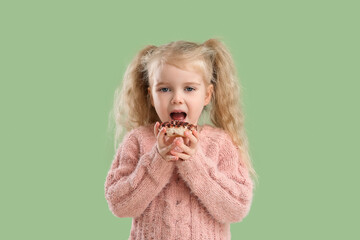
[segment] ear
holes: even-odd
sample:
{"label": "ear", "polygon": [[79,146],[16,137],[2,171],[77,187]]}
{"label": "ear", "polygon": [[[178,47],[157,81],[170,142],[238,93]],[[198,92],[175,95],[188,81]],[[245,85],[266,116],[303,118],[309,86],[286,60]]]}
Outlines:
{"label": "ear", "polygon": [[210,102],[212,97],[213,91],[213,84],[209,84],[209,86],[207,86],[206,91],[205,99],[204,104],[204,106],[208,105]]}
{"label": "ear", "polygon": [[151,91],[151,87],[148,87],[148,93],[150,100],[152,106],[154,107],[154,103]]}

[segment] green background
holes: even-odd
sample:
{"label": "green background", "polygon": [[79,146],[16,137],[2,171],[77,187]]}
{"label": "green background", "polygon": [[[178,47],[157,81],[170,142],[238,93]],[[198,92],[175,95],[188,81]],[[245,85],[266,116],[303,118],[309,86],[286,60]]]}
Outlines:
{"label": "green background", "polygon": [[131,219],[118,219],[109,211],[104,195],[104,182],[114,154],[113,135],[109,126],[109,114],[112,108],[114,91],[121,81],[126,66],[135,54],[147,44],[159,45],[175,40],[187,40],[201,42],[214,37],[222,39],[229,48],[234,58],[244,93],[246,124],[252,158],[259,177],[250,214],[241,223],[231,224],[232,239],[359,239],[359,141],[359,53],[359,1],[279,1],[75,1],[0,1],[0,81],[1,127],[0,138],[1,177],[0,239],[127,239],[130,231]]}

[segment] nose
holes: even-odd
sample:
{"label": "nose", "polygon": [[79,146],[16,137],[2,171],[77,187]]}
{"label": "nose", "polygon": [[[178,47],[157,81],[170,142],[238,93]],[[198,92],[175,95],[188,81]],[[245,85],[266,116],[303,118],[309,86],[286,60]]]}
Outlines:
{"label": "nose", "polygon": [[183,104],[184,100],[183,102],[183,98],[179,92],[174,92],[174,94],[171,101],[172,104]]}

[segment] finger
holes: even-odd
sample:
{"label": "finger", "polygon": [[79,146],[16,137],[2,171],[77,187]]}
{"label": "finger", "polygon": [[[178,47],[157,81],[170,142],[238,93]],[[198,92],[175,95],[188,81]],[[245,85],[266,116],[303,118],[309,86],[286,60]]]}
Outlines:
{"label": "finger", "polygon": [[175,149],[176,145],[176,143],[174,142],[172,143],[168,146],[165,148],[164,147],[164,152],[169,153],[173,150]]}
{"label": "finger", "polygon": [[190,141],[188,137],[185,137],[184,140],[184,144],[188,146],[190,145]]}
{"label": "finger", "polygon": [[187,131],[185,131],[185,135],[188,139],[189,137],[190,142],[189,145],[193,145],[197,143],[198,141],[198,132],[197,134],[196,130],[191,131],[193,132]]}
{"label": "finger", "polygon": [[192,132],[194,136],[198,139],[199,137],[197,130],[194,129]]}
{"label": "finger", "polygon": [[179,157],[177,156],[171,155],[167,155],[165,158],[165,160],[169,162],[173,162],[179,160]]}
{"label": "finger", "polygon": [[166,146],[165,141],[164,143],[164,138],[166,130],[165,128],[161,128],[159,132],[157,137],[158,141],[158,142],[160,145],[160,147]]}
{"label": "finger", "polygon": [[159,122],[156,122],[154,126],[154,132],[155,136],[158,136],[159,128],[159,124],[160,126]]}
{"label": "finger", "polygon": [[190,147],[186,146],[185,144],[180,142],[176,142],[176,146],[180,147],[184,152],[190,155],[192,155],[193,151]]}
{"label": "finger", "polygon": [[162,158],[166,158],[167,155],[171,154],[171,152],[173,149],[174,148],[177,146],[173,143],[174,144],[172,144],[168,146],[160,147],[159,153],[160,151],[160,154],[164,157]]}
{"label": "finger", "polygon": [[167,137],[166,135],[165,140],[165,144],[168,145],[169,145],[174,141],[175,137]]}
{"label": "finger", "polygon": [[179,159],[184,161],[185,160],[189,160],[190,159],[190,155],[182,153],[177,152],[176,155]]}

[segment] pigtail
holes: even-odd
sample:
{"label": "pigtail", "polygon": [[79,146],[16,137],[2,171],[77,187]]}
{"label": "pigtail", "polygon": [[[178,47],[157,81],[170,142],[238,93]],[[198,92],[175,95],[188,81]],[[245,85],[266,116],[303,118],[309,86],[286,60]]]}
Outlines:
{"label": "pigtail", "polygon": [[139,126],[145,125],[157,121],[158,117],[149,100],[148,90],[149,84],[149,76],[146,65],[149,57],[156,47],[156,46],[149,45],[144,48],[136,55],[127,68],[124,75],[122,84],[115,92],[113,113],[115,120],[115,149],[116,149],[124,132],[124,130],[129,131]]}
{"label": "pigtail", "polygon": [[223,129],[230,135],[234,143],[238,146],[241,156],[241,161],[248,169],[252,176],[256,177],[256,173],[252,166],[248,149],[248,141],[244,125],[244,120],[243,107],[241,99],[241,88],[237,77],[235,65],[229,51],[223,43],[216,39],[210,39],[203,44],[214,51],[212,59],[213,72],[211,82],[214,86],[214,90],[212,98],[212,104],[210,114],[210,119],[215,126]]}
{"label": "pigtail", "polygon": [[[239,90],[237,82],[234,64],[232,58],[229,53],[225,46],[219,40],[211,39],[207,41],[204,44],[214,50],[214,55],[212,60],[213,66],[213,77],[211,81],[214,85],[214,91],[212,104],[211,119],[215,126],[219,127],[229,132],[238,132],[234,127],[235,117],[240,114],[239,109],[237,108],[239,101]],[[219,112],[226,113],[221,115],[215,113],[221,113]],[[232,110],[224,112],[225,108],[226,109]]]}

